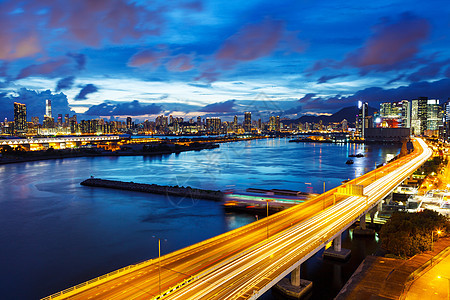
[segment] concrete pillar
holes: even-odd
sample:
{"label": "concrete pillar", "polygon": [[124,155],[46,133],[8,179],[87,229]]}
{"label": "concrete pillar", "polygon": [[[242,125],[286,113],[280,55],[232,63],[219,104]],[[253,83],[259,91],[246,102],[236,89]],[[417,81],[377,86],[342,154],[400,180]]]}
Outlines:
{"label": "concrete pillar", "polygon": [[333,247],[335,251],[339,252],[341,251],[341,247],[342,243],[341,238],[342,235],[341,234],[337,236],[333,241]]}
{"label": "concrete pillar", "polygon": [[300,273],[300,269],[301,265],[300,265],[294,269],[291,273],[291,285],[298,287],[300,286],[301,282]]}
{"label": "concrete pillar", "polygon": [[365,230],[366,228],[366,215],[364,214],[365,215],[361,216],[360,221],[360,226],[362,230]]}
{"label": "concrete pillar", "polygon": [[377,212],[383,211],[382,210],[382,201],[379,201],[377,205]]}

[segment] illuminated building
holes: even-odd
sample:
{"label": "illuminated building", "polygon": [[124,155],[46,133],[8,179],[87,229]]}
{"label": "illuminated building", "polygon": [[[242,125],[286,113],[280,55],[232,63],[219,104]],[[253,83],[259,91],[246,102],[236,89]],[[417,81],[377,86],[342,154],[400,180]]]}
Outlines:
{"label": "illuminated building", "polygon": [[358,101],[358,108],[359,110],[356,121],[358,131],[361,137],[364,137],[365,128],[367,128],[369,127],[368,120],[368,103],[366,102]]}
{"label": "illuminated building", "polygon": [[18,132],[19,133],[24,133],[27,131],[26,110],[26,105],[20,103],[14,102],[14,131]]}
{"label": "illuminated building", "polygon": [[251,132],[251,112],[245,112],[244,115],[244,121],[243,125],[245,133],[246,132]]}
{"label": "illuminated building", "polygon": [[126,119],[126,123],[127,129],[132,129],[132,119],[131,117],[127,117]]}
{"label": "illuminated building", "polygon": [[428,99],[427,104],[427,130],[435,131],[440,129],[438,128],[443,125],[442,118],[443,120],[443,114],[441,106],[439,104],[439,100],[435,99]]}
{"label": "illuminated building", "polygon": [[46,100],[46,111],[45,116],[49,118],[53,117],[52,116],[51,101],[52,100]]}
{"label": "illuminated building", "polygon": [[427,129],[427,106],[428,98],[426,97],[420,97],[417,99],[412,100],[411,109],[411,123],[412,133],[416,135],[423,135],[424,133]]}

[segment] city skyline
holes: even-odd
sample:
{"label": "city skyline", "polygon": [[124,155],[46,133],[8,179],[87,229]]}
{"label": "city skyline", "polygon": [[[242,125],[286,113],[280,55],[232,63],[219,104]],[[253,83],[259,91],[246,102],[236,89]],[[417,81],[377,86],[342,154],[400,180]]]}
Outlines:
{"label": "city skyline", "polygon": [[43,115],[44,109],[35,104],[50,99],[55,111],[89,117],[152,118],[160,114],[190,117],[199,116],[224,117],[256,110],[292,118],[307,114],[329,114],[361,100],[376,108],[381,102],[407,100],[423,96],[446,101],[450,94],[449,42],[447,17],[449,9],[444,1],[433,1],[433,5],[417,2],[401,1],[371,4],[347,1],[345,7],[337,2],[319,3],[285,1],[274,7],[270,2],[252,1],[237,5],[215,1],[179,1],[175,4],[115,1],[93,3],[88,1],[58,2],[1,2],[0,95],[3,110],[12,120],[14,102],[26,103],[29,115]]}

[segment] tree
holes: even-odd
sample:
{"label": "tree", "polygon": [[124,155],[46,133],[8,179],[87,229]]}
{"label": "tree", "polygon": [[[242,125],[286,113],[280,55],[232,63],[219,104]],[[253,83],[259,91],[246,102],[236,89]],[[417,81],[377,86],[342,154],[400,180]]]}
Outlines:
{"label": "tree", "polygon": [[[431,210],[424,210],[423,212],[417,213],[395,212],[382,228],[380,232],[380,236],[382,244],[382,248],[386,250],[390,253],[402,257],[409,257],[431,249],[431,238],[432,232],[439,230],[444,234],[450,231],[450,223],[445,216]],[[435,239],[440,238],[435,233]]]}

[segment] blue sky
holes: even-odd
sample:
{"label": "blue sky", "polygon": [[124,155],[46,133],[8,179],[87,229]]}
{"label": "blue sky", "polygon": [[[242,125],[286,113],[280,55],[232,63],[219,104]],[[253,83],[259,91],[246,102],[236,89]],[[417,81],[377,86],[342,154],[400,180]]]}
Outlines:
{"label": "blue sky", "polygon": [[76,113],[83,117],[132,117],[143,120],[159,114],[170,114],[189,117],[217,115],[226,118],[249,110],[265,119],[270,113],[293,118],[306,114],[332,113],[361,100],[377,108],[378,103],[427,96],[445,101],[450,97],[450,4],[445,0],[417,1],[275,1],[186,1],[63,0],[17,1],[0,1],[0,99],[1,117],[12,118],[12,101],[27,103],[28,116],[43,116],[45,99],[51,99],[56,113]]}

